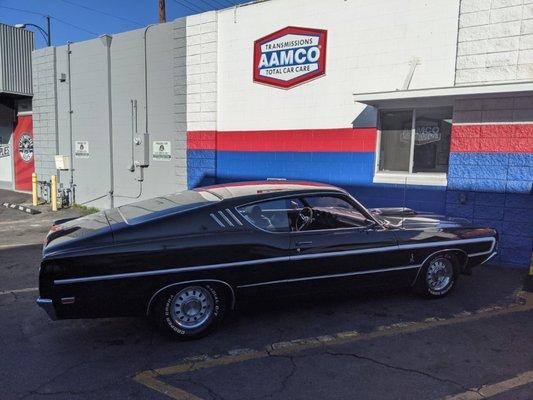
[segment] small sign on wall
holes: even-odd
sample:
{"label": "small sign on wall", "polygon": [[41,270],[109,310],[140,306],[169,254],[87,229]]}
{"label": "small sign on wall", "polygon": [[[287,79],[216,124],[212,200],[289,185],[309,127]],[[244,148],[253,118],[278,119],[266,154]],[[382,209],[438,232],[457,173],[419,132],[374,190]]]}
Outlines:
{"label": "small sign on wall", "polygon": [[7,157],[11,156],[10,155],[9,146],[7,145],[0,145],[0,158]]}
{"label": "small sign on wall", "polygon": [[78,158],[89,158],[89,142],[87,141],[76,141],[75,144],[75,157]]}
{"label": "small sign on wall", "polygon": [[10,155],[9,146],[8,144],[3,144],[3,138],[4,137],[0,136],[0,158],[7,157],[11,156]]}
{"label": "small sign on wall", "polygon": [[171,159],[171,142],[169,141],[153,141],[153,148],[152,155],[154,160],[159,161],[170,161]]}

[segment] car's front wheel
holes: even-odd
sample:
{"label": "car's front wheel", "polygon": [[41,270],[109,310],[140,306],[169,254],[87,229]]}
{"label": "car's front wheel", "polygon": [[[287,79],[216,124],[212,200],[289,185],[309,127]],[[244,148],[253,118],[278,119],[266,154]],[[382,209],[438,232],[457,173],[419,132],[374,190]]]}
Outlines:
{"label": "car's front wheel", "polygon": [[437,255],[429,260],[422,268],[420,271],[415,287],[416,292],[424,296],[431,298],[437,298],[444,297],[452,291],[456,284],[459,273],[458,263],[453,254],[445,253]]}
{"label": "car's front wheel", "polygon": [[225,311],[225,301],[224,292],[213,285],[208,284],[202,285],[198,284],[190,285],[177,286],[170,289],[159,295],[152,311],[152,315],[159,328],[172,336],[182,340],[196,339],[205,335],[213,329],[221,320]]}

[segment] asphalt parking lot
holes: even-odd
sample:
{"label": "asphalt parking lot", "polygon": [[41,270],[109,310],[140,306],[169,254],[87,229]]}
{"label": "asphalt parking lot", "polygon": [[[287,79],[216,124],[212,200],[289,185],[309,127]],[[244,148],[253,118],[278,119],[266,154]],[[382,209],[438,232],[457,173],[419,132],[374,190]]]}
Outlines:
{"label": "asphalt parking lot", "polygon": [[35,304],[38,269],[42,240],[52,220],[76,212],[68,211],[53,215],[48,211],[32,217],[15,210],[1,210],[0,215],[0,399],[281,399],[516,399],[525,400],[533,398],[533,297],[520,291],[526,271],[491,267],[480,267],[470,276],[462,276],[457,290],[445,299],[430,301],[418,298],[405,290],[357,293],[347,295],[247,304],[229,316],[219,330],[210,336],[193,342],[176,342],[158,333],[144,319],[119,319],[52,321]]}

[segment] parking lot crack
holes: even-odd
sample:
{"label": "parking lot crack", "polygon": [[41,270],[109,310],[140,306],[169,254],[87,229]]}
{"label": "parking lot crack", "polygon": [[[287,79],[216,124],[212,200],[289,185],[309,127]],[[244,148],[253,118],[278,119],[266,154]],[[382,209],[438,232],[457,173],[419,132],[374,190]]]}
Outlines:
{"label": "parking lot crack", "polygon": [[274,398],[278,397],[277,396],[285,391],[290,380],[296,372],[297,366],[294,359],[299,358],[306,357],[306,355],[300,356],[291,355],[285,354],[276,354],[271,352],[267,350],[269,357],[285,359],[289,361],[291,365],[290,369],[286,375],[282,379],[280,383],[279,388],[269,393],[262,396],[252,397],[253,399]]}
{"label": "parking lot crack", "polygon": [[326,354],[333,356],[337,356],[352,357],[358,359],[367,361],[388,368],[404,372],[417,374],[438,381],[442,383],[446,383],[454,385],[459,387],[465,391],[474,393],[478,395],[480,399],[486,398],[480,391],[475,389],[469,388],[459,382],[449,379],[440,377],[430,374],[426,372],[411,368],[407,368],[393,365],[365,356],[353,353],[335,352],[330,351],[326,351]]}
{"label": "parking lot crack", "polygon": [[115,382],[108,383],[93,389],[79,392],[74,390],[70,391],[46,392],[40,390],[58,379],[68,373],[70,373],[75,369],[85,364],[92,362],[92,360],[88,359],[84,359],[84,360],[74,364],[67,367],[57,374],[48,379],[34,389],[29,390],[29,391],[18,398],[18,400],[21,400],[33,395],[37,395],[46,396],[53,394],[69,394],[76,395],[89,393],[96,392],[114,384]]}

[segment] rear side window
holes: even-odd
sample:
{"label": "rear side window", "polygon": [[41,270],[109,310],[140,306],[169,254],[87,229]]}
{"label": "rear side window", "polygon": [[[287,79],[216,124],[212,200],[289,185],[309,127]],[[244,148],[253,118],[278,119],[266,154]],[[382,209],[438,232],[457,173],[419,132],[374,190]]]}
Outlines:
{"label": "rear side window", "polygon": [[289,217],[290,203],[288,199],[278,199],[276,200],[269,201],[238,207],[237,209],[240,214],[250,223],[260,229],[275,232],[289,232],[290,228]]}

